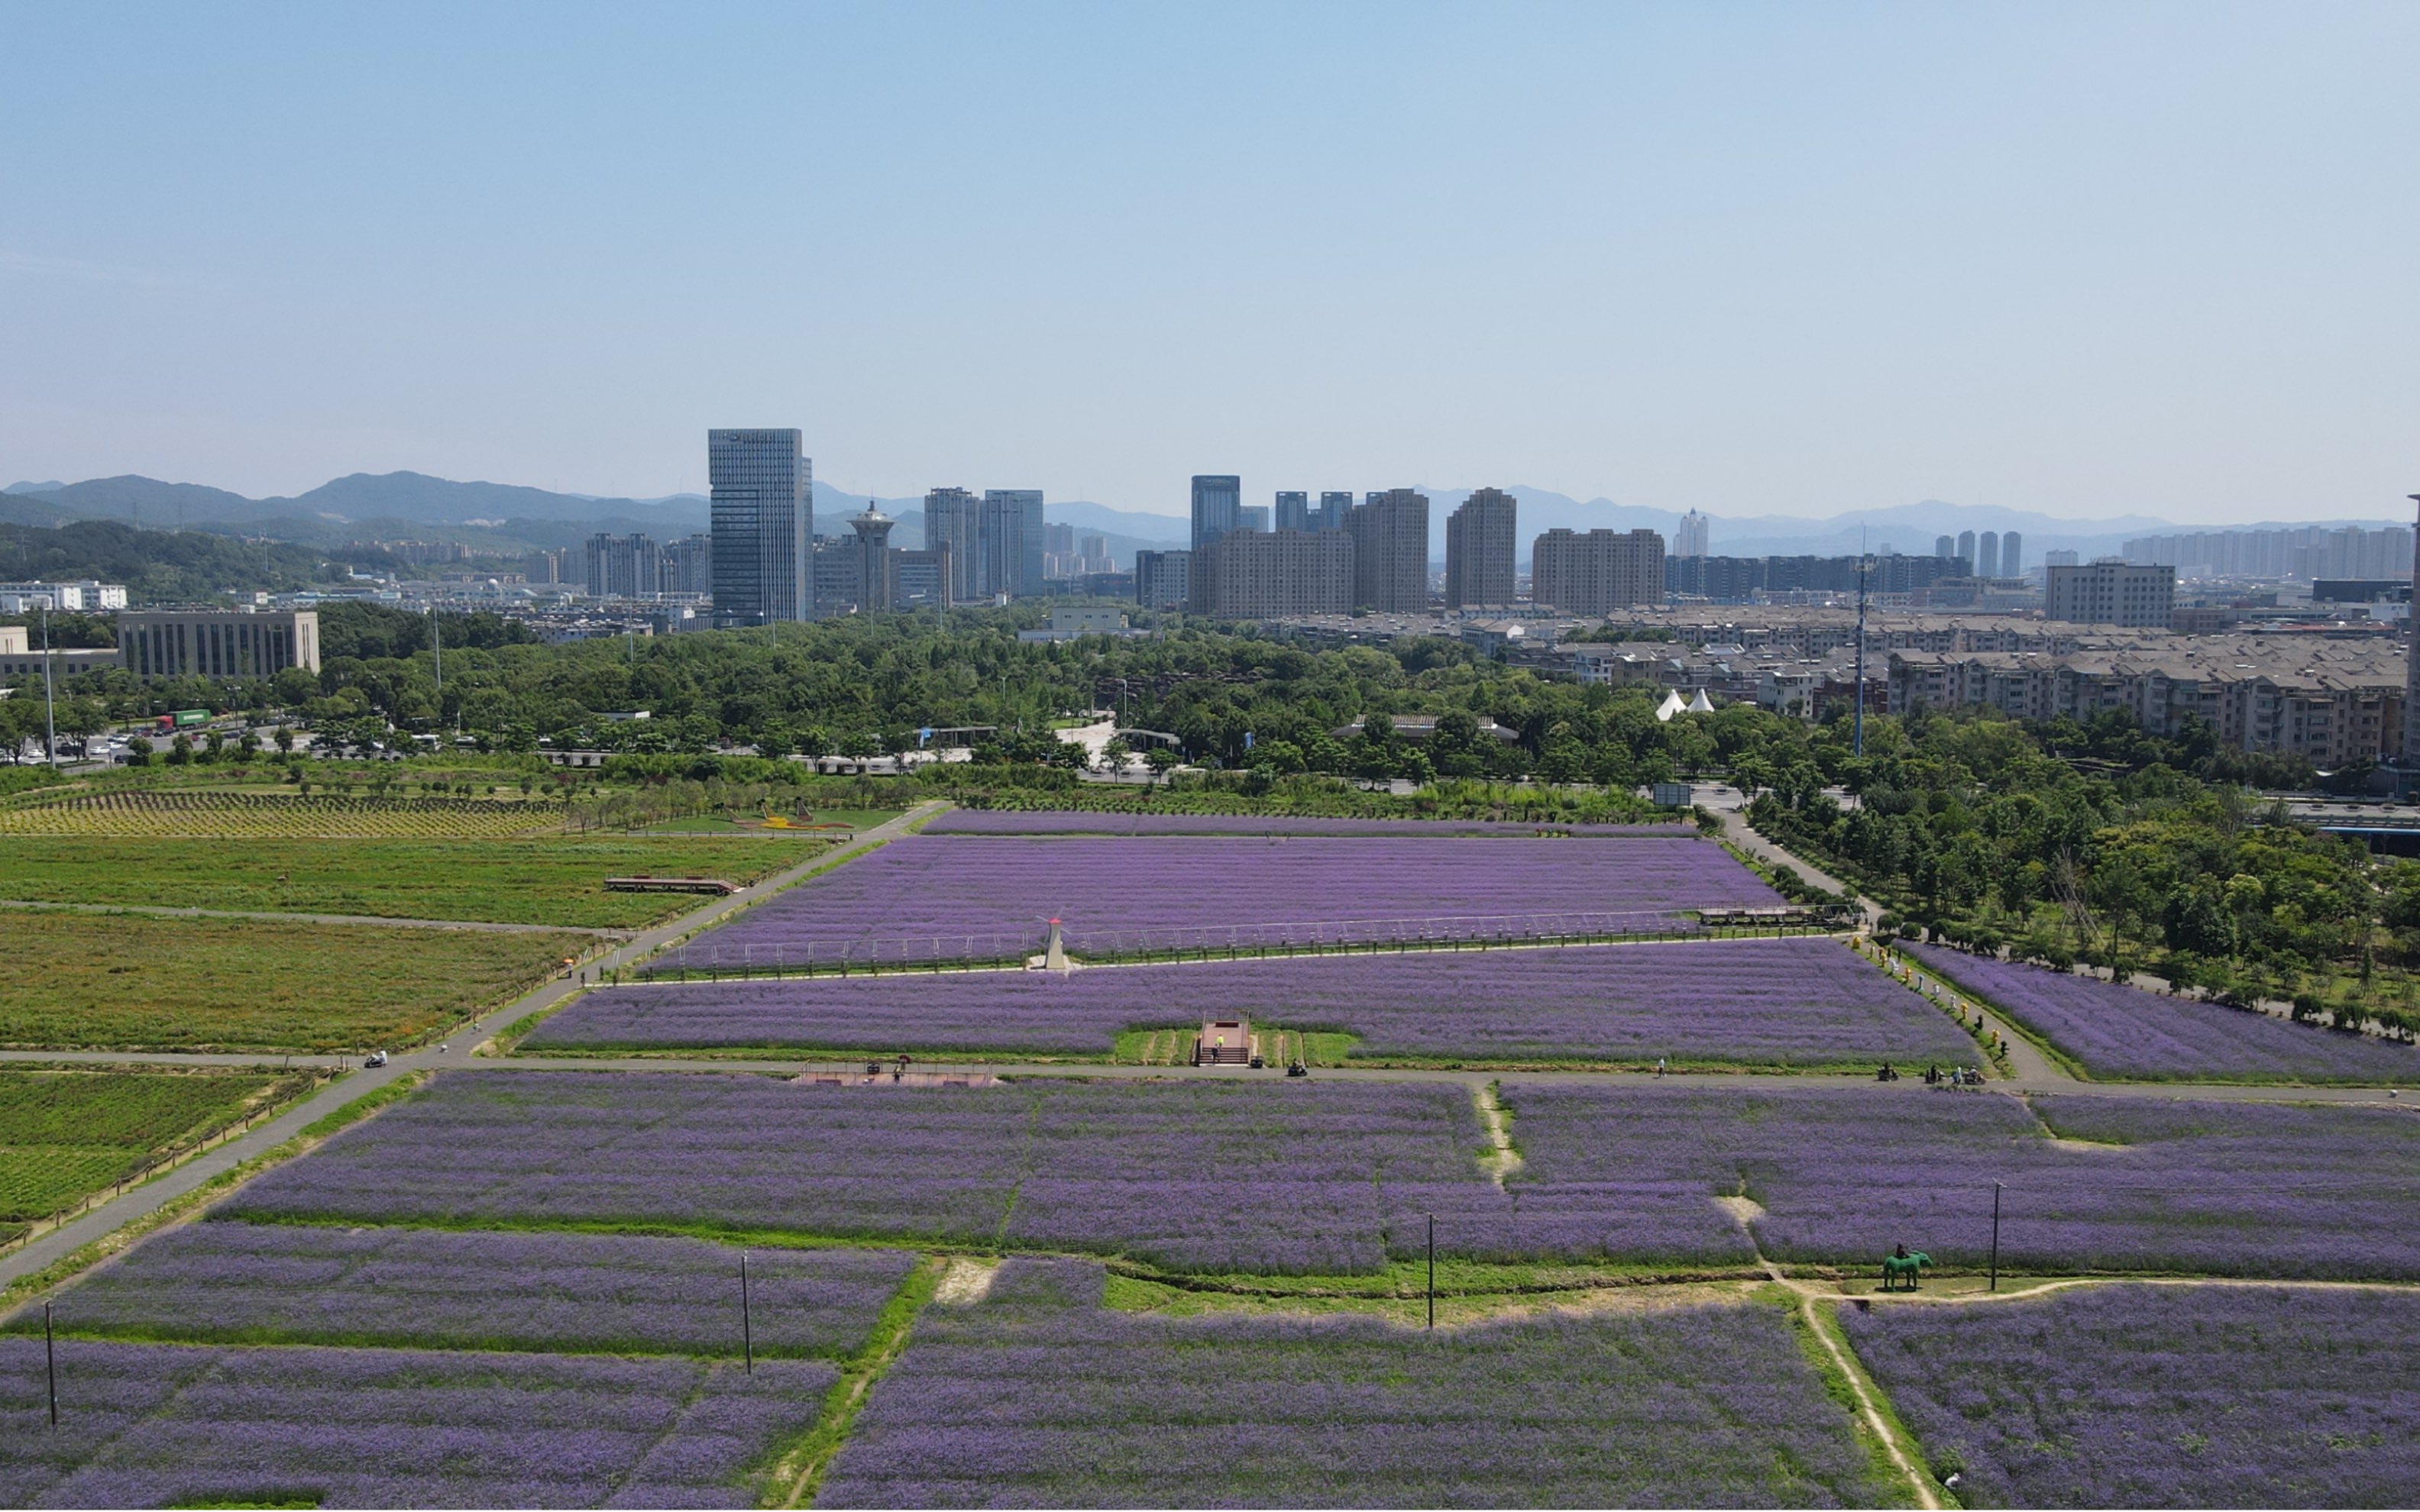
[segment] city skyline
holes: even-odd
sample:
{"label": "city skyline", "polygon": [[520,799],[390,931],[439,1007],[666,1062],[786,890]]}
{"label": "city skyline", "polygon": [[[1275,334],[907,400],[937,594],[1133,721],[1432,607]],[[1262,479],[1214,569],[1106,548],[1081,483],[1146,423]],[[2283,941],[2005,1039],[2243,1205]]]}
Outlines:
{"label": "city skyline", "polygon": [[[1207,464],[1258,479],[1504,479],[1661,511],[1815,518],[1934,499],[2082,519],[2139,513],[2191,526],[2381,517],[2408,491],[2420,297],[2402,267],[2420,207],[2395,190],[2420,143],[2398,100],[2420,46],[2420,12],[2376,4],[2292,12],[2168,5],[1990,12],[1876,5],[1796,10],[1330,8],[1140,13],[1067,7],[954,12],[951,25],[876,8],[516,10],[449,23],[402,12],[103,16],[20,7],[0,19],[21,82],[0,179],[16,211],[0,254],[0,482],[138,474],[281,495],[352,471],[416,471],[635,499],[705,490],[690,435],[734,418],[799,423],[828,472],[886,498],[986,472],[1127,511],[1183,513],[1185,476]],[[1517,112],[1409,112],[1380,127],[1334,79],[1384,79],[1405,98],[1518,98]],[[624,108],[711,79],[744,109]],[[741,196],[766,213],[746,243],[704,232]],[[913,235],[936,219],[988,226],[979,239]],[[1308,254],[1369,225],[1348,260]],[[1218,234],[1196,234],[1204,203],[1225,206]]]}

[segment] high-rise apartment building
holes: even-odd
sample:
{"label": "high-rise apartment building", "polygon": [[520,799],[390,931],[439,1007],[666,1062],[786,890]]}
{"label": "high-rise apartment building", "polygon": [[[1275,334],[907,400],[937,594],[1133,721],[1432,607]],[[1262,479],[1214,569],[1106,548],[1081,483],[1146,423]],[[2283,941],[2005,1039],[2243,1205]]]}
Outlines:
{"label": "high-rise apartment building", "polygon": [[523,559],[523,574],[525,582],[534,587],[554,586],[566,583],[566,550],[540,548],[527,553]]}
{"label": "high-rise apartment building", "polygon": [[1346,532],[1351,539],[1354,579],[1353,605],[1382,612],[1417,612],[1428,608],[1428,546],[1430,500],[1413,489],[1396,489],[1373,494],[1347,514]]}
{"label": "high-rise apartment building", "polygon": [[2012,579],[2023,576],[2023,537],[2021,532],[2011,531],[2003,534],[2000,543],[1999,577]]}
{"label": "high-rise apartment building", "polygon": [[1076,550],[1076,537],[1074,525],[1063,522],[1055,523],[1046,522],[1044,529],[1044,549],[1047,554],[1073,555]]}
{"label": "high-rise apartment building", "polygon": [[811,461],[803,455],[801,432],[797,428],[712,429],[708,434],[714,616],[719,625],[751,625],[808,619],[813,614],[813,503]]}
{"label": "high-rise apartment building", "polygon": [[1936,537],[1935,548],[1935,556],[1944,559],[1953,559],[1956,554],[1956,544],[1953,536],[1946,534]]}
{"label": "high-rise apartment building", "polygon": [[585,590],[590,597],[625,599],[652,598],[660,592],[661,559],[659,545],[644,533],[618,536],[599,532],[589,539],[585,548]]}
{"label": "high-rise apartment building", "polygon": [[1709,554],[1709,520],[1692,508],[1676,526],[1672,555],[1681,558],[1704,557]]}
{"label": "high-rise apartment building", "polygon": [[1989,579],[1999,577],[1999,537],[1996,532],[1985,531],[1979,536],[1976,572],[1978,577]]}
{"label": "high-rise apartment building", "polygon": [[1279,531],[1294,531],[1306,532],[1313,529],[1309,494],[1304,491],[1280,491],[1275,494],[1274,514],[1274,528]]}
{"label": "high-rise apartment building", "polygon": [[1189,592],[1192,552],[1185,550],[1139,550],[1135,556],[1134,577],[1137,601],[1142,608],[1179,609],[1186,607]]}
{"label": "high-rise apartment building", "polygon": [[1238,529],[1266,534],[1271,530],[1271,511],[1269,506],[1244,505],[1238,508]]}
{"label": "high-rise apartment building", "polygon": [[1311,529],[1325,531],[1340,531],[1344,529],[1346,517],[1353,506],[1353,497],[1349,491],[1323,491],[1320,496],[1320,502],[1313,514]]}
{"label": "high-rise apartment building", "polygon": [[1503,490],[1491,487],[1475,490],[1447,519],[1445,607],[1511,606],[1514,597],[1516,541],[1516,501]]}
{"label": "high-rise apartment building", "polygon": [[2137,565],[2112,559],[2073,566],[2057,566],[2047,568],[2044,614],[2047,620],[2132,627],[2168,628],[2172,622],[2176,569],[2168,565]]}
{"label": "high-rise apartment building", "polygon": [[1194,475],[1191,480],[1191,526],[1190,546],[1197,553],[1224,534],[1240,527],[1240,478],[1236,475]]}
{"label": "high-rise apartment building", "polygon": [[983,561],[982,578],[985,594],[1024,596],[1044,594],[1046,538],[1043,492],[1037,489],[987,489],[984,496],[979,520]]}
{"label": "high-rise apartment building", "polygon": [[2080,561],[2080,553],[2072,549],[2053,549],[2045,553],[2045,567],[2077,565]]}
{"label": "high-rise apartment building", "polygon": [[1645,528],[1625,532],[1601,529],[1582,533],[1558,527],[1535,538],[1532,563],[1533,600],[1538,606],[1577,614],[1602,614],[1621,607],[1662,604],[1664,597],[1664,542],[1659,533]]}
{"label": "high-rise apartment building", "polygon": [[1207,613],[1219,618],[1258,618],[1349,612],[1353,607],[1354,541],[1346,532],[1269,532],[1240,530],[1229,532],[1200,554]]}
{"label": "high-rise apartment building", "polygon": [[923,503],[924,542],[927,550],[947,550],[948,558],[947,601],[971,603],[989,596],[983,579],[984,561],[980,548],[982,502],[972,492],[961,487],[939,487],[926,492]]}
{"label": "high-rise apartment building", "polygon": [[1960,532],[1955,555],[1968,563],[1971,572],[1977,561],[1977,541],[1976,532],[1970,530]]}
{"label": "high-rise apartment building", "polygon": [[659,588],[662,593],[688,595],[709,595],[712,591],[711,565],[711,536],[701,532],[669,542],[661,550]]}

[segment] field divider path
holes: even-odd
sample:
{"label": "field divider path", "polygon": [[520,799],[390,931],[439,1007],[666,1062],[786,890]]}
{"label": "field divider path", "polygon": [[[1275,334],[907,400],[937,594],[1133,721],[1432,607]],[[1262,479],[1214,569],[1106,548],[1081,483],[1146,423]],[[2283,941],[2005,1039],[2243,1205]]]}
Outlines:
{"label": "field divider path", "polygon": [[[130,1223],[135,1222],[214,1178],[283,1144],[315,1121],[415,1073],[475,1065],[466,1044],[460,1054],[444,1041],[422,1049],[393,1054],[384,1067],[353,1071],[293,1103],[280,1116],[146,1184],[111,1198],[0,1260],[0,1287],[42,1271]],[[509,1023],[553,1006],[589,985],[582,980],[640,960],[669,944],[780,891],[799,879],[895,839],[945,805],[932,801],[862,833],[837,855],[821,855],[663,924],[631,936],[599,959],[552,977],[519,998],[479,1016],[453,1032],[473,1032],[489,1018]],[[226,1057],[167,1054],[132,1055],[84,1052],[0,1052],[0,1057],[14,1062],[84,1063],[119,1061],[184,1064],[223,1062]],[[274,1054],[235,1057],[237,1064],[267,1064]],[[559,1069],[562,1062],[539,1062]]]}
{"label": "field divider path", "polygon": [[841,1379],[830,1390],[816,1426],[773,1467],[768,1477],[767,1501],[786,1508],[803,1505],[814,1496],[830,1464],[845,1444],[866,1398],[907,1348],[919,1314],[933,1302],[954,1260],[929,1255],[921,1259],[879,1318],[865,1346],[843,1365]]}
{"label": "field divider path", "polygon": [[2010,1080],[2028,1088],[2056,1088],[2065,1090],[2081,1085],[2081,1079],[2045,1051],[2030,1033],[2022,1029],[2001,1011],[1952,984],[1936,972],[1885,945],[1872,945],[1869,957],[1887,971],[1894,965],[1905,973],[1910,989],[1960,1018],[1962,1025],[1981,1018],[1985,1033],[1997,1035],[2006,1046]]}
{"label": "field divider path", "polygon": [[225,918],[307,924],[392,927],[499,933],[569,933],[628,940],[636,932],[632,930],[587,926],[467,920],[453,920],[362,915],[215,909],[188,906],[71,903],[0,900],[0,908],[103,915],[127,914],[163,918]]}

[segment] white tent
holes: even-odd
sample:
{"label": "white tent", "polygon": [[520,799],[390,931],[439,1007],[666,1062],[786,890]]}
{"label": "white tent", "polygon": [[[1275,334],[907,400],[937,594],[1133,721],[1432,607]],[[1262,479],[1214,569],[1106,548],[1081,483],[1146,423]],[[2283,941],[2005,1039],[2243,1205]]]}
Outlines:
{"label": "white tent", "polygon": [[1702,687],[1686,707],[1686,711],[1693,714],[1714,712],[1714,707]]}
{"label": "white tent", "polygon": [[1656,717],[1659,722],[1668,722],[1677,714],[1683,712],[1686,706],[1676,689],[1668,693],[1667,697],[1656,710]]}

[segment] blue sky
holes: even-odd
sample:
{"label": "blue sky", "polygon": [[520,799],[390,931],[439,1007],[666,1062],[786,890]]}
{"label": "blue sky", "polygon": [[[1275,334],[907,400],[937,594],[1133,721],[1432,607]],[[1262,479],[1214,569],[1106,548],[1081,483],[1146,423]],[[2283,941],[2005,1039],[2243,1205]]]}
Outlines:
{"label": "blue sky", "polygon": [[1252,500],[1274,489],[1519,484],[1678,510],[1817,516],[1935,498],[2083,518],[2137,512],[2190,521],[2395,516],[2420,483],[2420,5],[937,6],[72,6],[0,4],[0,471],[9,479],[141,473],[268,493],[393,468],[636,496],[701,487],[709,424],[800,424],[822,478],[891,495],[963,483],[1174,513],[1192,471],[1240,471]]}

